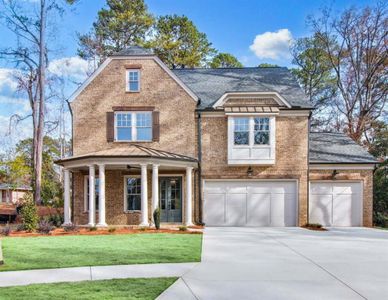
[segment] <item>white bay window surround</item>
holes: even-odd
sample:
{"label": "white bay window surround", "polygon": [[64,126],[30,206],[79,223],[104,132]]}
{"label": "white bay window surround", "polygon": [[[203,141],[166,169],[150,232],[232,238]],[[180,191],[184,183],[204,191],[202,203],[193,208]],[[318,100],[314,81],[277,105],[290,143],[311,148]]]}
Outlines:
{"label": "white bay window surround", "polygon": [[240,115],[236,116],[230,115],[228,117],[228,164],[233,165],[269,165],[275,163],[275,151],[276,141],[275,134],[276,130],[275,125],[275,116],[261,114],[259,115]]}

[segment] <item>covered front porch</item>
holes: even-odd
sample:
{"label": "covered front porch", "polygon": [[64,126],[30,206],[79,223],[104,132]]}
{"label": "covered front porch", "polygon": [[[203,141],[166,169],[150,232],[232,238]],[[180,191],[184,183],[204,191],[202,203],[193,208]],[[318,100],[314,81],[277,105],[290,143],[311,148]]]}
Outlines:
{"label": "covered front porch", "polygon": [[190,157],[153,149],[137,145],[133,145],[123,148],[117,148],[91,153],[86,155],[70,157],[56,162],[64,167],[64,226],[73,224],[82,226],[86,225],[92,227],[105,227],[109,225],[129,225],[150,226],[153,221],[153,213],[156,208],[160,207],[162,223],[176,223],[188,226],[193,225],[195,172],[198,164],[196,159]]}

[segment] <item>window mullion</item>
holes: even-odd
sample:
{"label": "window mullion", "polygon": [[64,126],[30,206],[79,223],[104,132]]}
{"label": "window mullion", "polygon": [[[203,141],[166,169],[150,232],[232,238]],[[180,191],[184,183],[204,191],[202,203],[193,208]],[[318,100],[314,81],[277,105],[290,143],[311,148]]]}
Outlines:
{"label": "window mullion", "polygon": [[251,117],[249,119],[249,145],[251,148],[254,144],[254,119],[255,118]]}

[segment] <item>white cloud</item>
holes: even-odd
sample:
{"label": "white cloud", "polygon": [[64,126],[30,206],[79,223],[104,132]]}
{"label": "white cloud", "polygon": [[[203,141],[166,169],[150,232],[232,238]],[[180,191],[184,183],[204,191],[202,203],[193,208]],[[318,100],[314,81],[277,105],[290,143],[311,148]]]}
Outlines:
{"label": "white cloud", "polygon": [[24,114],[28,112],[30,112],[31,108],[28,99],[23,98],[19,98],[2,95],[0,95],[0,106],[5,106],[3,107],[11,108],[13,111],[15,107],[16,109],[16,113],[20,114]]}
{"label": "white cloud", "polygon": [[275,60],[286,59],[291,57],[289,49],[292,40],[292,36],[291,32],[287,29],[281,29],[275,32],[266,32],[262,34],[256,35],[252,45],[250,46],[250,50],[254,52],[257,57],[261,59],[271,59]]}
{"label": "white cloud", "polygon": [[51,61],[48,67],[49,72],[55,75],[67,77],[72,80],[77,81],[84,81],[87,77],[91,69],[89,62],[80,58],[80,57],[75,56],[73,57],[67,57],[58,59]]}
{"label": "white cloud", "polygon": [[0,91],[5,88],[7,88],[11,90],[12,91],[16,91],[18,85],[16,79],[14,78],[15,70],[13,69],[4,68],[0,68]]}

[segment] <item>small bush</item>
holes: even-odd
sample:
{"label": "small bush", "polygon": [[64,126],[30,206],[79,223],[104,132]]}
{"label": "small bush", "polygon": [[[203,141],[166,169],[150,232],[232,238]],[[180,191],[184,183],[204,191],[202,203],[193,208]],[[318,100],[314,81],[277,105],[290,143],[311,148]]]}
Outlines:
{"label": "small bush", "polygon": [[63,215],[59,214],[53,214],[55,215],[51,215],[47,217],[47,221],[48,221],[53,225],[56,227],[61,227],[64,222],[64,220]]}
{"label": "small bush", "polygon": [[39,219],[36,207],[31,193],[26,193],[23,198],[23,205],[20,212],[21,212],[21,219],[25,230],[30,232],[36,230],[38,223]]}
{"label": "small bush", "polygon": [[373,218],[374,225],[379,227],[388,228],[388,214],[384,214],[380,212],[375,212]]}
{"label": "small bush", "polygon": [[155,227],[158,231],[160,228],[160,209],[158,208],[156,208],[153,213],[153,217],[155,225]]}
{"label": "small bush", "polygon": [[181,226],[179,226],[179,231],[187,231],[188,230],[187,226],[183,225]]}
{"label": "small bush", "polygon": [[322,225],[318,223],[308,223],[304,226],[307,227],[319,229],[322,228]]}
{"label": "small bush", "polygon": [[143,226],[144,227],[139,227],[139,230],[142,231],[146,231],[147,228]]}
{"label": "small bush", "polygon": [[108,232],[112,233],[116,231],[116,228],[114,227],[110,227],[109,229],[108,227]]}
{"label": "small bush", "polygon": [[42,219],[39,223],[38,227],[38,231],[39,233],[48,234],[56,227],[52,225],[52,223],[45,219]]}
{"label": "small bush", "polygon": [[9,236],[12,232],[12,229],[9,225],[8,223],[1,231],[1,234],[5,236]]}
{"label": "small bush", "polygon": [[91,227],[90,226],[89,231],[97,231],[97,227],[95,226]]}
{"label": "small bush", "polygon": [[16,228],[16,231],[21,232],[19,231],[24,231],[25,229],[23,224],[19,224]]}
{"label": "small bush", "polygon": [[67,232],[73,232],[78,231],[78,229],[76,225],[74,224],[69,224],[71,225],[67,225],[63,226],[64,231]]}

